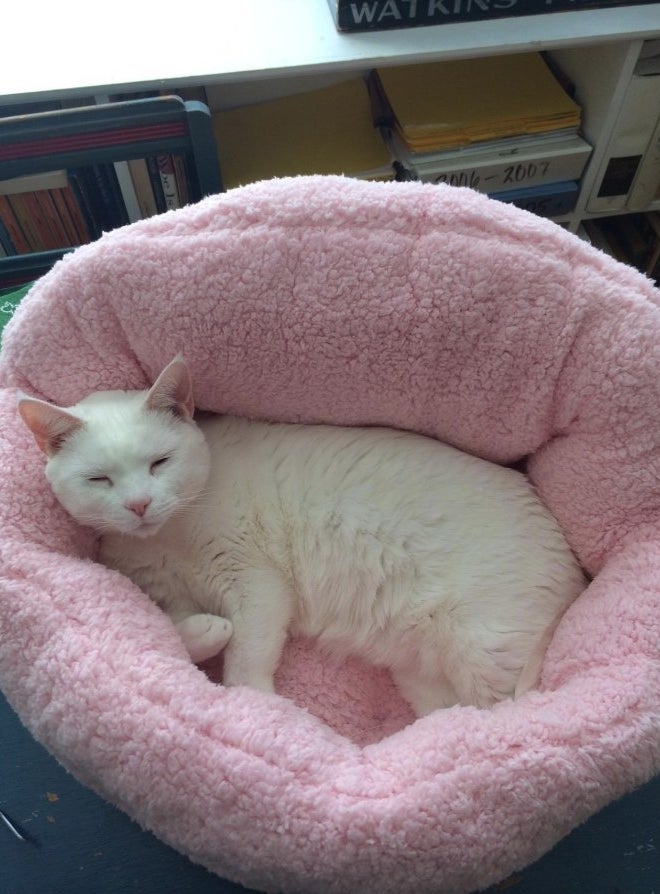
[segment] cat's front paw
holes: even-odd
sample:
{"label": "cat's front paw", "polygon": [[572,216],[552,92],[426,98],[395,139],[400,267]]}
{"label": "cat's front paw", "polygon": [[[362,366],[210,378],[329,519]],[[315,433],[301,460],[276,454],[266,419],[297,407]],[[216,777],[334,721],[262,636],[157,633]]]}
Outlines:
{"label": "cat's front paw", "polygon": [[233,628],[230,620],[211,614],[194,614],[180,621],[175,625],[193,662],[200,663],[216,655],[226,646],[232,636]]}

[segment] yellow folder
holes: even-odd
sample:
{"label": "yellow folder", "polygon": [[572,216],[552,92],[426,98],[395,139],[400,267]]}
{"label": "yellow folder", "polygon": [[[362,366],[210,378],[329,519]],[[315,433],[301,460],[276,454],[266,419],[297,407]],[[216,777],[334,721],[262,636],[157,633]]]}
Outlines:
{"label": "yellow folder", "polygon": [[223,178],[227,188],[272,177],[302,174],[338,174],[366,178],[385,178],[393,176],[391,158],[378,130],[373,126],[368,91],[363,78],[355,78],[333,86],[262,103],[214,113],[213,123]]}
{"label": "yellow folder", "polygon": [[526,134],[539,134],[567,128],[577,129],[580,122],[580,107],[569,97],[538,52],[518,55],[443,62],[377,69],[381,88],[392,110],[397,131],[412,151],[419,152],[455,148],[478,142]]}

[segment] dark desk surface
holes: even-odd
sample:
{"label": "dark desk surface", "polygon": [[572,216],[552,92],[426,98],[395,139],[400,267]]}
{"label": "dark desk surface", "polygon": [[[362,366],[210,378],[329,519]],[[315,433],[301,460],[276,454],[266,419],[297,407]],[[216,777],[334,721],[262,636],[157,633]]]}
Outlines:
{"label": "dark desk surface", "polygon": [[[23,728],[4,698],[0,695],[0,807],[31,840],[21,843],[0,823],[0,893],[5,894],[141,894],[239,894],[247,889],[220,879],[188,861],[78,783]],[[660,776],[646,786],[609,807],[574,832],[537,863],[488,891],[515,894],[660,894]]]}

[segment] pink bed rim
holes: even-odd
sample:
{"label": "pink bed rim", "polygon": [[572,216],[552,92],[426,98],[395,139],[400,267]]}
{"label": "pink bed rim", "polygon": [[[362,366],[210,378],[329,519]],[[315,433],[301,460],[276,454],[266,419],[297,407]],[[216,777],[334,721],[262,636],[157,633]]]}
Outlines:
{"label": "pink bed rim", "polygon": [[[174,847],[224,877],[270,892],[409,894],[473,891],[533,861],[590,814],[660,771],[660,294],[645,277],[605,256],[555,225],[467,190],[414,184],[368,184],[332,176],[261,182],[110,233],[64,259],[34,286],[6,329],[0,362],[0,514],[0,686],[29,730],[75,775]],[[212,669],[191,666],[169,620],[125,578],[94,563],[94,537],[71,521],[54,501],[42,473],[43,461],[16,412],[16,387],[67,405],[96,388],[142,388],[179,351],[190,364],[201,409],[280,420],[387,425],[421,431],[500,463],[522,460],[593,581],[563,619],[546,656],[542,689],[488,711],[457,707],[414,721],[385,674],[353,661],[335,668],[308,642],[290,642],[278,675],[276,696],[216,685]]]}

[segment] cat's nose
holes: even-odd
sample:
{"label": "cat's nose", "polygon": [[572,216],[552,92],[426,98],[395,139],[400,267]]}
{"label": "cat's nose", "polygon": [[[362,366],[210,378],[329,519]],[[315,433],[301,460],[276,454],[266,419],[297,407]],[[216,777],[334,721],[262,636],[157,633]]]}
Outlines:
{"label": "cat's nose", "polygon": [[136,514],[139,517],[143,517],[152,501],[150,497],[128,501],[124,504],[125,508]]}

